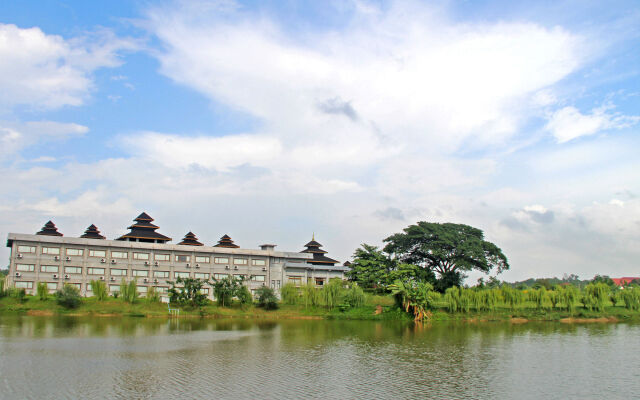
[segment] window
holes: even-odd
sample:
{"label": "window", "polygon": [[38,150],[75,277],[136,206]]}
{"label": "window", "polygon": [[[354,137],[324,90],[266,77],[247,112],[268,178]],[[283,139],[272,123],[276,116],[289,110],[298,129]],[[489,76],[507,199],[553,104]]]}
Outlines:
{"label": "window", "polygon": [[196,262],[199,263],[209,263],[210,261],[210,257],[208,256],[196,256],[195,259]]}
{"label": "window", "polygon": [[302,277],[300,276],[289,276],[288,279],[289,283],[293,283],[294,285],[298,286],[302,284]]}
{"label": "window", "polygon": [[36,251],[36,247],[34,246],[28,246],[20,245],[22,246],[18,246],[18,252],[23,253],[35,253]]}
{"label": "window", "polygon": [[47,282],[47,289],[50,290],[56,290],[58,285],[57,283],[53,282]]}
{"label": "window", "polygon": [[225,257],[215,257],[214,259],[214,263],[219,264],[227,264],[229,263],[229,259]]}
{"label": "window", "polygon": [[209,278],[209,274],[207,273],[196,273],[195,272],[194,277],[198,279],[203,279],[208,280]]}
{"label": "window", "polygon": [[153,276],[157,278],[168,278],[169,276],[169,271],[154,271]]}
{"label": "window", "polygon": [[133,270],[132,272],[132,276],[141,277],[147,277],[149,271],[143,270]]}
{"label": "window", "polygon": [[158,261],[169,261],[170,259],[170,255],[168,254],[155,254],[154,257],[155,260]]}
{"label": "window", "polygon": [[246,265],[248,264],[248,260],[243,258],[234,258],[234,265]]}
{"label": "window", "polygon": [[189,272],[175,272],[174,274],[175,278],[189,278]]}
{"label": "window", "polygon": [[69,248],[67,248],[66,251],[66,255],[69,256],[82,256],[83,254],[83,249]]}
{"label": "window", "polygon": [[228,274],[218,273],[214,273],[214,279],[218,280],[227,278],[229,276]]}
{"label": "window", "polygon": [[33,282],[29,282],[22,281],[18,282],[15,282],[15,287],[18,288],[32,289],[33,287]]}
{"label": "window", "polygon": [[113,276],[126,276],[127,274],[127,270],[125,269],[110,269],[110,275]]}
{"label": "window", "polygon": [[92,287],[91,283],[87,283],[86,288],[87,291],[90,292],[92,291]]}
{"label": "window", "polygon": [[246,279],[246,275],[242,274],[234,274],[233,276],[236,280],[240,280],[240,279],[244,280]]}
{"label": "window", "polygon": [[57,255],[61,254],[60,253],[60,248],[56,247],[42,247],[42,254]]}
{"label": "window", "polygon": [[266,266],[266,260],[257,259],[253,259],[255,260],[252,260],[252,265],[257,266]]}
{"label": "window", "polygon": [[16,266],[16,270],[18,271],[29,272],[33,272],[35,269],[35,265],[27,264],[17,264]]}
{"label": "window", "polygon": [[104,250],[89,250],[89,256],[92,257],[106,257],[106,251]]}
{"label": "window", "polygon": [[138,260],[149,260],[149,254],[147,253],[142,253],[134,252],[133,255],[133,259]]}
{"label": "window", "polygon": [[176,255],[176,261],[179,262],[189,262],[190,260],[190,256],[188,255]]}
{"label": "window", "polygon": [[112,258],[115,258],[124,259],[128,258],[128,252],[114,251],[112,251],[111,254]]}
{"label": "window", "polygon": [[168,293],[169,288],[167,287],[156,287],[156,291],[160,293]]}
{"label": "window", "polygon": [[79,283],[67,283],[65,284],[70,285],[77,288],[79,290],[81,290],[81,284]]}
{"label": "window", "polygon": [[201,295],[202,294],[208,295],[209,293],[209,288],[201,288],[200,291]]}
{"label": "window", "polygon": [[87,270],[87,274],[92,275],[104,275],[105,271],[105,269],[103,268],[88,268]]}
{"label": "window", "polygon": [[251,281],[260,282],[265,282],[265,275],[254,275],[251,277]]}
{"label": "window", "polygon": [[144,286],[138,286],[137,289],[138,292],[141,293],[147,293],[148,289],[148,287]]}
{"label": "window", "polygon": [[115,292],[119,292],[120,288],[120,286],[118,285],[109,285],[109,290],[111,293]]}
{"label": "window", "polygon": [[65,274],[82,274],[82,268],[80,267],[65,267],[64,270]]}
{"label": "window", "polygon": [[41,272],[58,273],[59,271],[59,267],[57,266],[46,265],[42,265],[40,269]]}
{"label": "window", "polygon": [[325,279],[323,278],[315,278],[315,284],[318,286],[323,286],[325,281]]}

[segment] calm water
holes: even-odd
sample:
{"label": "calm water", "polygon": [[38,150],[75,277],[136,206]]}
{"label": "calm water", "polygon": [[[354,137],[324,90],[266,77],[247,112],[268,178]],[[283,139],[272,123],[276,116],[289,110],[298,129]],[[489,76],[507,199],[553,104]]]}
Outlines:
{"label": "calm water", "polygon": [[627,398],[640,396],[640,325],[616,324],[567,325],[551,323],[514,325],[497,323],[475,324],[450,324],[419,327],[395,322],[351,322],[298,320],[275,322],[223,321],[176,321],[137,319],[98,319],[39,317],[0,317],[0,398],[7,398],[183,398],[430,398],[545,398]]}

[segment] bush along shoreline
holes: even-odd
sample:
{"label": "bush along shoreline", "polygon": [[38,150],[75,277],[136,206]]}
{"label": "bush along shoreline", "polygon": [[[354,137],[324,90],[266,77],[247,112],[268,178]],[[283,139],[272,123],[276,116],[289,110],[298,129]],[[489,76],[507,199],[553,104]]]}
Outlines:
{"label": "bush along shoreline", "polygon": [[[170,292],[172,308],[180,308],[180,317],[236,318],[389,320],[426,322],[449,321],[501,321],[524,322],[528,321],[597,322],[640,321],[640,287],[630,287],[623,290],[612,288],[603,283],[591,283],[581,290],[571,286],[558,286],[550,290],[543,287],[520,290],[507,285],[492,288],[479,286],[471,288],[451,287],[442,294],[434,290],[430,283],[397,281],[388,287],[391,293],[377,294],[365,291],[355,283],[333,279],[321,288],[311,284],[298,286],[287,284],[282,287],[280,300],[271,288],[262,287],[254,299],[244,285],[231,282],[220,282],[213,288],[218,301],[212,302],[200,293],[202,283],[195,280],[176,282]],[[170,317],[167,304],[160,302],[160,295],[152,289],[143,297],[139,297],[135,282],[122,282],[120,292],[109,297],[103,282],[96,281],[92,283],[94,297],[82,297],[75,287],[66,284],[57,293],[49,294],[45,286],[38,285],[35,296],[27,295],[23,289],[5,288],[3,284],[0,296],[0,314],[101,316],[110,317]]]}

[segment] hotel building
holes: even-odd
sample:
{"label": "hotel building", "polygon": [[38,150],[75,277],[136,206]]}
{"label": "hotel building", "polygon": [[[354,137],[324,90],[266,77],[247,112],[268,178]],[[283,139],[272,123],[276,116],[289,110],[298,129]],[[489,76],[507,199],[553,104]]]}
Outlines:
{"label": "hotel building", "polygon": [[[242,249],[226,234],[213,246],[205,246],[192,232],[188,232],[179,244],[168,244],[172,239],[157,232],[159,227],[153,224],[153,219],[144,212],[135,219],[128,232],[114,240],[107,240],[92,223],[81,237],[64,237],[50,220],[37,234],[9,233],[7,243],[11,250],[8,283],[18,288],[24,288],[28,294],[35,294],[37,283],[45,282],[51,292],[60,289],[64,283],[75,285],[83,296],[92,296],[90,281],[103,279],[111,293],[119,291],[122,280],[136,280],[139,291],[143,297],[150,286],[154,286],[161,294],[163,301],[168,301],[167,293],[170,286],[169,281],[174,281],[179,277],[211,280],[234,276],[244,276],[246,284],[253,293],[259,286],[268,285],[278,292],[282,284],[289,282],[299,285],[308,282],[321,286],[334,277],[343,279],[348,267],[326,256],[327,252],[321,249],[322,245],[313,238],[301,252],[276,251],[274,244],[264,244],[258,249]],[[204,292],[213,300],[212,286],[205,285]]]}

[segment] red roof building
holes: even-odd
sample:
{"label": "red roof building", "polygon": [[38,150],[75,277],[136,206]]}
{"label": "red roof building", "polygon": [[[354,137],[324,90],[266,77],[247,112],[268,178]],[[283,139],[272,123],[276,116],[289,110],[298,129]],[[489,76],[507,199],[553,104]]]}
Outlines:
{"label": "red roof building", "polygon": [[611,278],[616,285],[617,286],[622,287],[628,285],[633,281],[636,280],[640,280],[640,277],[623,277],[619,278]]}

